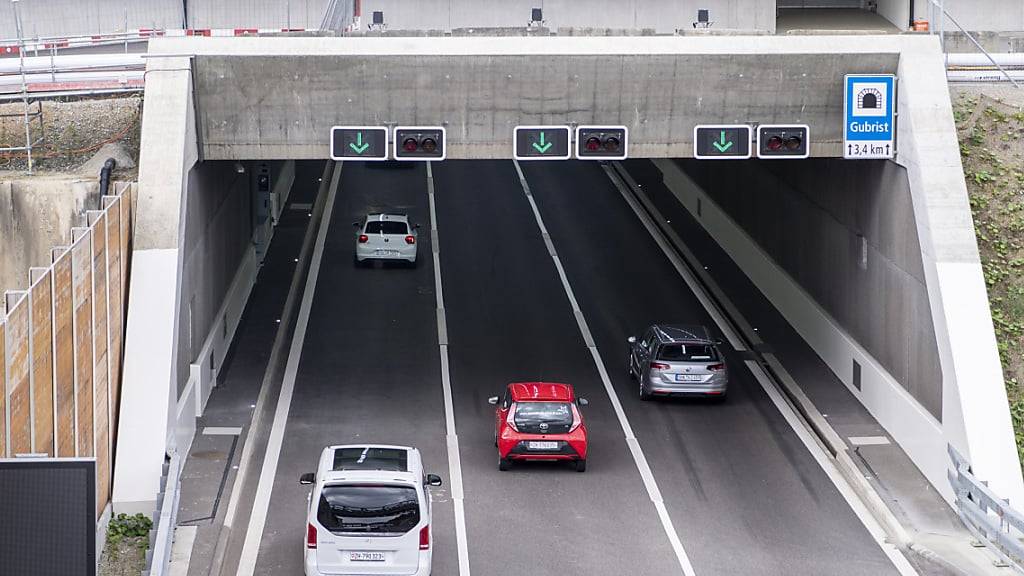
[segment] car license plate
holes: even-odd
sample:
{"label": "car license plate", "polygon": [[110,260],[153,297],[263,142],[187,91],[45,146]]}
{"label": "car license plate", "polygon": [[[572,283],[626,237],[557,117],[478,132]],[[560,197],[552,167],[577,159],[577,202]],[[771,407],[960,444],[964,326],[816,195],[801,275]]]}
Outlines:
{"label": "car license plate", "polygon": [[361,562],[381,562],[385,561],[385,556],[383,552],[368,552],[354,551],[349,553],[350,561]]}
{"label": "car license plate", "polygon": [[398,251],[394,250],[391,250],[377,249],[376,252],[377,255],[384,255],[389,256],[398,255]]}
{"label": "car license plate", "polygon": [[556,441],[528,441],[528,448],[534,450],[553,450],[558,449],[559,443]]}
{"label": "car license plate", "polygon": [[703,377],[701,375],[687,374],[676,374],[676,381],[683,382],[697,382],[701,381]]}

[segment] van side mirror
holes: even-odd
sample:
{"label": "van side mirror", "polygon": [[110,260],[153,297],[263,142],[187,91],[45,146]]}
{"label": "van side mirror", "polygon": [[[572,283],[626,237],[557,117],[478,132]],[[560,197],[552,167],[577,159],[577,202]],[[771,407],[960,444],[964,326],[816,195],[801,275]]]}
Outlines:
{"label": "van side mirror", "polygon": [[421,225],[417,223],[418,224],[414,224],[413,227],[414,229],[418,229],[422,226]]}
{"label": "van side mirror", "polygon": [[427,474],[426,479],[426,484],[430,486],[442,486],[442,480],[439,475],[431,474]]}
{"label": "van side mirror", "polygon": [[635,336],[630,336],[627,338],[627,342],[630,344],[635,344],[637,340]]}
{"label": "van side mirror", "polygon": [[497,396],[493,396],[487,399],[488,403],[492,405],[497,405],[499,401],[499,397]]}
{"label": "van side mirror", "polygon": [[587,406],[589,405],[589,401],[585,398],[580,397],[582,398],[578,398],[578,404],[581,406]]}
{"label": "van side mirror", "polygon": [[308,485],[313,484],[315,476],[314,473],[305,473],[300,476],[299,482],[303,485]]}

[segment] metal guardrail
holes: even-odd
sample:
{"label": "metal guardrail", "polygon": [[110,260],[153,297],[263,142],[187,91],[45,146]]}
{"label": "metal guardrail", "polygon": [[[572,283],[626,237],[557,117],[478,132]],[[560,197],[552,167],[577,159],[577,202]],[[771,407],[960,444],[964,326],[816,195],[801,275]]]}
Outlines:
{"label": "metal guardrail", "polygon": [[975,477],[968,462],[952,446],[948,446],[948,452],[955,468],[947,473],[956,496],[956,505],[959,516],[975,537],[1004,562],[1020,573],[1024,575],[1024,515],[1010,507],[1008,500],[1000,498],[988,487],[987,483]]}
{"label": "metal guardrail", "polygon": [[178,454],[174,453],[171,457],[168,466],[160,501],[155,535],[148,570],[144,571],[144,576],[164,576],[168,574],[174,535],[176,526],[180,495],[180,482],[181,460]]}

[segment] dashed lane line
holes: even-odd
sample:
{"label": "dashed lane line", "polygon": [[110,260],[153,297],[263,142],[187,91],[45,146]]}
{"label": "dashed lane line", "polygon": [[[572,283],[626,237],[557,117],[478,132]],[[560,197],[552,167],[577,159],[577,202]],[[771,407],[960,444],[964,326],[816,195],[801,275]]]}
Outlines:
{"label": "dashed lane line", "polygon": [[615,413],[625,435],[625,439],[648,494],[654,505],[661,523],[682,571],[685,576],[695,576],[694,569],[680,539],[665,505],[659,488],[642,449],[637,440],[608,375],[607,369],[595,344],[583,313],[579,306],[564,269],[544,223],[527,181],[518,161],[513,160],[524,193],[530,205],[548,251],[553,261],[566,294],[570,302],[582,337],[592,357]]}

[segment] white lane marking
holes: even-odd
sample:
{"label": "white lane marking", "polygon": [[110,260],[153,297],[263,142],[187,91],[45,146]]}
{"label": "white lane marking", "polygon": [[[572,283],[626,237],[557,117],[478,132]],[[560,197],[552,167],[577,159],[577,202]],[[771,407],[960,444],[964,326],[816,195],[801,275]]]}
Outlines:
{"label": "white lane marking", "polygon": [[240,427],[204,427],[202,431],[202,435],[217,436],[237,436],[241,434],[242,428]]}
{"label": "white lane marking", "polygon": [[852,436],[847,438],[851,444],[855,446],[889,445],[892,442],[886,436],[866,436],[860,437],[856,436]]}
{"label": "white lane marking", "polygon": [[265,525],[289,412],[306,331],[310,315],[323,253],[341,173],[342,163],[338,162],[330,186],[319,228],[290,349],[261,472],[236,576],[253,576]]}
{"label": "white lane marking", "polygon": [[701,287],[697,278],[692,275],[682,260],[670,248],[668,242],[661,233],[657,230],[653,221],[645,216],[634,198],[626,191],[623,183],[607,164],[602,166],[606,174],[616,187],[624,199],[637,215],[647,230],[701,304],[719,327],[735,351],[743,351],[747,350],[745,343],[726,320]]}
{"label": "white lane marking", "polygon": [[[903,576],[917,576],[916,572],[907,560],[897,548],[886,542],[884,531],[844,479],[818,442],[801,422],[794,409],[782,396],[759,364],[752,360],[746,360],[745,364],[779,411],[829,478],[882,550]],[[669,246],[662,233],[654,224],[649,215],[640,209],[635,198],[626,190],[625,185],[611,169],[605,166],[606,174],[661,248],[663,252],[721,330],[731,339],[737,337],[731,325],[712,302],[704,287]]]}
{"label": "white lane marking", "polygon": [[446,429],[446,439],[452,500],[454,508],[457,550],[460,576],[470,576],[467,533],[465,517],[463,481],[459,445],[454,416],[453,398],[450,375],[446,318],[444,304],[439,253],[440,249],[434,190],[434,183],[431,163],[427,162],[426,168],[431,230],[432,249],[438,328],[438,333]]}
{"label": "white lane marking", "polygon": [[655,507],[662,525],[684,575],[695,576],[694,569],[680,539],[665,505],[658,485],[609,378],[605,365],[596,346],[590,336],[590,331],[547,230],[528,184],[518,161],[513,160],[524,193],[532,209],[536,221],[557,271],[565,292],[572,306],[579,330],[592,357],[621,427],[625,435],[625,439],[648,494]]}
{"label": "white lane marking", "polygon": [[755,360],[745,360],[745,364],[766,393],[819,465],[829,478],[884,553],[903,576],[918,576],[916,571],[898,548],[887,542],[885,532],[843,477],[817,440],[802,423],[793,408],[772,383],[762,367]]}

